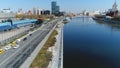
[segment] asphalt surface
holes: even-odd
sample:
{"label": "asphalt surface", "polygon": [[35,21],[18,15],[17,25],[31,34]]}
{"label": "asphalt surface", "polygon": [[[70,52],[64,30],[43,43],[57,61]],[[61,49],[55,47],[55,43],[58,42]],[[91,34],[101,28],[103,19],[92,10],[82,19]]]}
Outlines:
{"label": "asphalt surface", "polygon": [[10,49],[2,55],[0,55],[0,59],[1,57],[0,62],[0,68],[19,68],[19,67],[31,53],[35,48],[45,37],[54,26],[56,24],[57,20],[51,21],[54,23],[50,24],[45,24],[45,26],[40,30],[38,30],[33,33],[32,33],[31,37],[30,35],[26,37],[28,38],[24,41],[22,40],[19,45],[20,45],[20,47],[16,49],[10,48],[12,49]]}

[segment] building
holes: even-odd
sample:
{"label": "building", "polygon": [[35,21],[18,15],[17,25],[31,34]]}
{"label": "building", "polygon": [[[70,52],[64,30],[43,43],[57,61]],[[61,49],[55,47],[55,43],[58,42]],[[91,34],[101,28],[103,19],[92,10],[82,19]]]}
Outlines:
{"label": "building", "polygon": [[9,9],[11,8],[7,9],[3,9],[0,13],[0,19],[13,18],[17,17],[16,16],[16,13],[13,12]]}
{"label": "building", "polygon": [[86,16],[87,15],[87,11],[85,9],[83,12],[83,16]]}
{"label": "building", "polygon": [[112,7],[112,11],[117,11],[118,9],[117,10],[117,5],[116,0],[115,1]]}
{"label": "building", "polygon": [[27,14],[30,15],[32,14],[32,11],[30,10],[29,9]]}
{"label": "building", "polygon": [[52,15],[53,14],[56,12],[56,6],[57,4],[54,0],[51,4]]}
{"label": "building", "polygon": [[58,14],[60,11],[60,6],[58,6],[56,1],[52,1],[51,4],[51,8],[52,14]]}
{"label": "building", "polygon": [[118,12],[117,5],[116,0],[115,0],[114,5],[113,3],[112,9],[109,9],[106,14],[108,16],[118,16],[119,10]]}
{"label": "building", "polygon": [[60,12],[60,7],[58,6],[56,6],[56,12],[60,13],[58,12]]}
{"label": "building", "polygon": [[41,15],[41,10],[38,8],[33,8],[33,14],[36,15]]}
{"label": "building", "polygon": [[9,7],[8,9],[4,9],[0,12],[7,13],[8,13],[12,12]]}
{"label": "building", "polygon": [[89,16],[100,15],[101,14],[100,11],[96,10],[97,11],[89,12]]}
{"label": "building", "polygon": [[37,14],[37,9],[35,8],[33,8],[33,14],[37,15],[35,14]]}
{"label": "building", "polygon": [[24,13],[22,9],[18,9],[17,14],[24,14]]}
{"label": "building", "polygon": [[39,15],[41,15],[41,10],[42,9],[38,8],[37,13]]}
{"label": "building", "polygon": [[43,15],[50,15],[50,10],[42,10],[41,13]]}

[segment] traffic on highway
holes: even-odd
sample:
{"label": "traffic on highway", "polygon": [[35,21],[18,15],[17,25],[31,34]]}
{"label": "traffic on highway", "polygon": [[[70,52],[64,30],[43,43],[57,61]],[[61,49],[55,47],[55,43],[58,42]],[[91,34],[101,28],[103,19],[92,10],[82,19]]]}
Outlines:
{"label": "traffic on highway", "polygon": [[43,24],[45,23],[41,24],[45,26],[40,26],[42,27],[35,29],[37,30],[29,31],[28,30],[28,34],[18,39],[17,39],[9,44],[5,46],[0,49],[0,59],[1,57],[0,62],[0,68],[17,68],[24,62],[26,58],[28,58],[33,51],[36,47],[45,37],[56,24],[59,19],[54,19],[56,20],[51,21],[51,23]]}

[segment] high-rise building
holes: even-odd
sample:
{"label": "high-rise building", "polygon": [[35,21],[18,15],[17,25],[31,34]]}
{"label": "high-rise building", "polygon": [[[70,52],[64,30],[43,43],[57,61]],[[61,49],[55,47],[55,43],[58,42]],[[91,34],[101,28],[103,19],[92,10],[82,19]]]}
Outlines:
{"label": "high-rise building", "polygon": [[53,14],[55,14],[60,12],[60,7],[58,6],[56,1],[52,1],[51,4],[52,15]]}
{"label": "high-rise building", "polygon": [[39,8],[37,8],[37,15],[41,15],[41,9]]}
{"label": "high-rise building", "polygon": [[56,6],[57,4],[54,0],[51,4],[52,15],[53,14],[56,12]]}
{"label": "high-rise building", "polygon": [[60,12],[60,7],[58,6],[56,6],[56,12]]}
{"label": "high-rise building", "polygon": [[37,14],[37,9],[35,8],[33,8],[33,14],[37,15],[35,14]]}

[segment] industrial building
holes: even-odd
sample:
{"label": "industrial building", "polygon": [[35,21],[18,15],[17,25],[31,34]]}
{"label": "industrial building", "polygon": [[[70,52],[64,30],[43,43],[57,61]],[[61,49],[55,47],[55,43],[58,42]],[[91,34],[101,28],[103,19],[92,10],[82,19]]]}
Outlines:
{"label": "industrial building", "polygon": [[37,19],[29,20],[30,19],[26,20],[22,20],[14,22],[11,23],[11,22],[0,23],[0,31],[8,30],[11,29],[19,27],[28,25],[33,24],[37,22]]}

